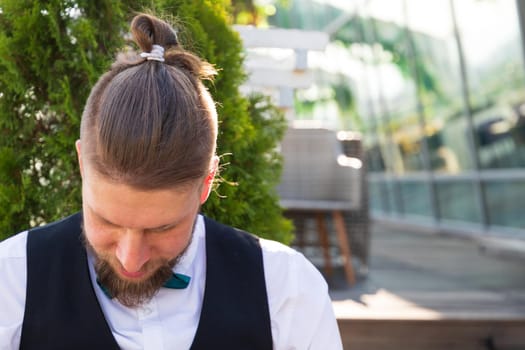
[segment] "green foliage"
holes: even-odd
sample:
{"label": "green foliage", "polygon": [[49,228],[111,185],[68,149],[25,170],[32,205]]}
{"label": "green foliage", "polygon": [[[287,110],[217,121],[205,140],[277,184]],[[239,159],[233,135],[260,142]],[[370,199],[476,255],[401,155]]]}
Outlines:
{"label": "green foliage", "polygon": [[74,142],[78,136],[79,122],[82,110],[90,88],[101,73],[107,69],[115,51],[123,41],[121,35],[124,23],[123,12],[118,2],[104,1],[75,1],[55,0],[41,1],[19,0],[2,0],[0,19],[0,239],[32,225],[53,220],[79,209],[80,181],[77,169]]}
{"label": "green foliage", "polygon": [[249,231],[256,232],[262,236],[288,243],[292,240],[291,234],[292,226],[290,222],[282,218],[282,209],[277,205],[278,198],[275,188],[279,180],[282,166],[282,158],[276,147],[276,142],[281,139],[286,128],[287,123],[282,113],[271,104],[268,98],[261,95],[251,95],[249,99],[249,106],[248,111],[253,129],[257,130],[257,134],[246,134],[247,143],[235,153],[229,153],[232,148],[228,147],[228,143],[224,140],[225,147],[221,148],[226,159],[231,162],[220,175],[227,181],[233,180],[237,183],[233,186],[227,183],[221,185],[217,190],[218,196],[212,197],[205,205],[204,211],[214,217],[219,217],[221,221],[226,222],[238,227],[249,225]]}
{"label": "green foliage", "polygon": [[80,118],[84,104],[92,86],[113,60],[115,53],[124,45],[123,36],[135,11],[146,5],[157,13],[169,14],[178,19],[181,39],[185,46],[214,64],[219,70],[219,76],[209,87],[218,105],[220,119],[219,152],[229,164],[221,173],[224,183],[216,190],[222,198],[215,194],[203,208],[207,214],[221,221],[267,237],[289,242],[291,238],[291,224],[283,218],[274,190],[275,185],[279,178],[280,160],[274,149],[285,128],[283,116],[263,98],[257,97],[248,99],[239,95],[238,88],[245,78],[242,68],[242,46],[237,34],[231,30],[226,21],[228,1],[158,0],[148,1],[70,0],[1,0],[0,8],[0,239],[31,226],[57,219],[80,209],[80,180],[73,143],[78,138]]}

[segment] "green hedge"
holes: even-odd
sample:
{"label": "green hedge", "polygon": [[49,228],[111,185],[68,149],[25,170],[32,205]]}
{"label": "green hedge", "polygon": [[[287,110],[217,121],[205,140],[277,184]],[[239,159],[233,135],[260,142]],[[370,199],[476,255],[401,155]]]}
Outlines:
{"label": "green hedge", "polygon": [[[78,137],[80,116],[91,87],[112,62],[117,51],[125,45],[124,36],[135,11],[142,11],[140,1],[127,1],[51,0],[45,1],[5,0],[1,2],[0,25],[0,239],[27,228],[57,219],[80,209],[80,179],[77,167],[74,143]],[[291,239],[291,223],[283,217],[274,188],[280,177],[281,159],[275,148],[286,127],[284,116],[265,98],[261,96],[242,97],[237,90],[246,77],[242,69],[243,49],[239,37],[228,24],[228,1],[155,0],[145,2],[155,13],[175,19],[180,39],[184,46],[205,58],[220,70],[216,81],[207,85],[218,104],[220,127],[218,152],[222,159],[221,184],[202,209],[206,214],[218,220],[266,237],[289,243]]]}

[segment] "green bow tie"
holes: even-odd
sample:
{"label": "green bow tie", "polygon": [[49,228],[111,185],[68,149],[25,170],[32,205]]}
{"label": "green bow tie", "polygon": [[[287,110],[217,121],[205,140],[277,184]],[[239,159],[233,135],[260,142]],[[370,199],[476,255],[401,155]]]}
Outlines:
{"label": "green bow tie", "polygon": [[169,280],[164,283],[163,287],[173,289],[186,289],[191,279],[191,277],[186,275],[177,273],[173,273],[172,277]]}
{"label": "green bow tie", "polygon": [[[177,273],[173,273],[172,277],[167,281],[164,283],[163,287],[171,289],[186,289],[191,279],[191,277],[186,275]],[[104,293],[108,298],[112,299],[113,297],[106,287],[100,283],[98,279],[96,281],[98,285]]]}

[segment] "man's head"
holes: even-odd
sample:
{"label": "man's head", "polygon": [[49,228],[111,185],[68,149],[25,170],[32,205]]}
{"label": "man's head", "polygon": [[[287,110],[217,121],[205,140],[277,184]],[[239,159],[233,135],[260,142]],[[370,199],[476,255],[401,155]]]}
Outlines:
{"label": "man's head", "polygon": [[[216,148],[217,118],[214,103],[200,79],[211,77],[215,72],[211,66],[180,47],[175,33],[170,26],[152,16],[138,15],[131,23],[131,32],[143,55],[131,54],[122,55],[107,73],[103,75],[92,90],[82,117],[80,140],[76,143],[83,183],[83,211],[86,243],[97,257],[98,275],[105,275],[109,266],[109,276],[116,279],[114,285],[125,287],[109,291],[123,303],[135,306],[148,299],[163,283],[169,270],[189,244],[196,216],[200,207],[208,198],[217,166]],[[139,288],[150,285],[147,292]]]}
{"label": "man's head", "polygon": [[170,188],[203,178],[209,173],[216,147],[217,119],[215,107],[210,95],[201,82],[201,78],[210,78],[215,72],[211,66],[180,47],[175,32],[166,23],[147,15],[139,15],[132,20],[131,31],[141,51],[150,53],[154,44],[164,48],[163,62],[145,59],[137,55],[121,55],[110,71],[103,75],[92,90],[82,116],[81,135],[83,161],[90,164],[101,175],[140,189],[151,189]]}

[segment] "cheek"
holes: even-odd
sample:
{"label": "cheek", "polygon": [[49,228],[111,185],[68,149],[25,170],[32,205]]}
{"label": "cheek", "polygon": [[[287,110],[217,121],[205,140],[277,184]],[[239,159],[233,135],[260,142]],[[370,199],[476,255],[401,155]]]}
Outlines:
{"label": "cheek", "polygon": [[164,235],[153,235],[148,238],[148,243],[151,251],[153,255],[162,257],[166,259],[171,259],[179,255],[182,250],[186,247],[189,242],[189,238],[190,236],[185,233],[177,232],[171,232]]}
{"label": "cheek", "polygon": [[179,229],[159,235],[153,234],[148,237],[148,242],[152,255],[161,257],[165,259],[172,259],[178,256],[182,252],[184,251],[190,242],[192,235],[192,228],[190,224],[190,228]]}

